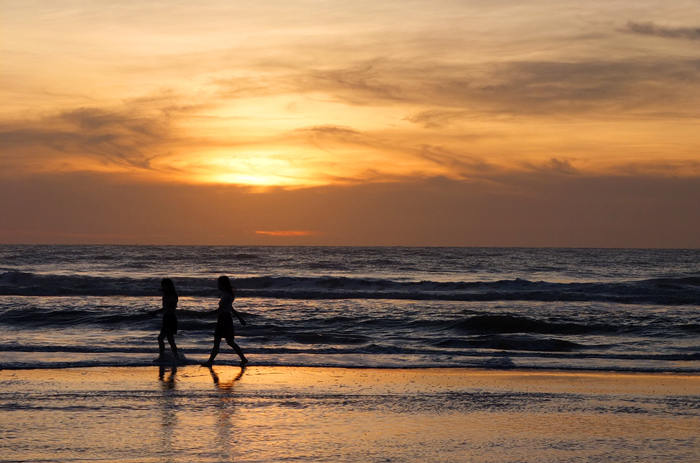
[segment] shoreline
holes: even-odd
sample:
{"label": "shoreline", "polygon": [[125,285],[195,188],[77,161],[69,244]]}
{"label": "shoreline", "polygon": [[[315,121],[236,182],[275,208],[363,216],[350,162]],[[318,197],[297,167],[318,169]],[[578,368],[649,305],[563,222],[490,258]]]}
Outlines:
{"label": "shoreline", "polygon": [[633,380],[655,383],[669,384],[675,381],[691,384],[697,384],[696,394],[700,396],[700,373],[690,372],[651,372],[629,371],[516,368],[440,367],[421,368],[417,367],[327,366],[275,366],[248,364],[244,367],[228,363],[214,364],[211,369],[198,363],[182,365],[159,364],[131,366],[89,366],[34,368],[10,368],[0,369],[0,383],[11,377],[20,377],[31,382],[33,376],[40,378],[47,374],[68,378],[79,376],[84,379],[93,375],[99,377],[105,375],[113,378],[122,376],[124,381],[130,378],[140,378],[150,372],[163,370],[182,374],[179,381],[190,382],[211,370],[234,371],[241,372],[243,377],[253,377],[258,378],[287,376],[298,378],[305,375],[317,382],[319,377],[328,375],[345,380],[353,380],[359,377],[371,377],[379,382],[386,378],[396,381],[400,378],[413,381],[425,381],[429,378],[459,378],[463,380],[458,386],[463,387],[468,384],[470,378],[488,379],[497,383],[499,380],[510,381],[514,379],[537,380],[575,381],[580,385],[585,383],[616,382],[624,383]]}
{"label": "shoreline", "polygon": [[[287,364],[281,365],[265,363],[248,363],[244,369],[258,368],[265,369],[328,369],[351,370],[377,370],[381,371],[412,370],[425,371],[429,370],[444,371],[484,372],[505,373],[514,372],[552,374],[610,375],[649,376],[663,376],[700,377],[700,371],[645,369],[626,369],[573,367],[567,368],[558,367],[508,366],[495,366],[491,367],[479,366],[442,365],[430,366],[391,366],[324,364]],[[102,364],[98,362],[94,364],[47,364],[38,366],[10,365],[0,366],[0,373],[4,371],[72,370],[85,369],[133,369],[159,367],[169,368],[174,366],[178,368],[203,367],[202,362],[189,360],[184,364],[173,364],[144,361],[131,364]],[[226,361],[212,365],[221,367],[240,368],[238,364]]]}

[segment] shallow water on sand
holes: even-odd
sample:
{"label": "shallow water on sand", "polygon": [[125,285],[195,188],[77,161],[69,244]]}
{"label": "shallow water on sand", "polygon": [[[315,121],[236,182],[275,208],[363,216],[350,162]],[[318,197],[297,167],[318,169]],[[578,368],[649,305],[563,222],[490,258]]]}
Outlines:
{"label": "shallow water on sand", "polygon": [[365,462],[562,461],[668,461],[697,462],[700,455],[700,376],[619,375],[547,372],[487,371],[457,369],[400,370],[267,367],[212,367],[187,366],[176,369],[154,367],[0,371],[0,461],[28,461],[241,462],[317,461]]}

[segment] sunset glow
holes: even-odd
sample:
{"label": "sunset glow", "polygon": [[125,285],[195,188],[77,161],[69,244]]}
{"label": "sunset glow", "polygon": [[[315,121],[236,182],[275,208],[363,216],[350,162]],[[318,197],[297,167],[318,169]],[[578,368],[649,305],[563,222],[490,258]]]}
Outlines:
{"label": "sunset glow", "polygon": [[[698,53],[700,5],[689,0],[624,3],[539,0],[487,3],[474,1],[286,2],[119,2],[60,0],[23,2],[0,0],[0,95],[4,107],[0,120],[0,176],[6,189],[79,177],[89,183],[203,187],[197,194],[204,203],[212,187],[244,189],[257,198],[302,189],[352,187],[357,202],[363,201],[362,189],[391,183],[412,202],[426,194],[415,186],[450,181],[453,204],[463,195],[492,204],[494,228],[511,227],[506,209],[494,209],[504,194],[533,199],[554,182],[572,194],[587,194],[575,183],[619,185],[618,179],[640,184],[641,191],[669,194],[657,206],[680,197],[700,197],[700,105]],[[415,244],[541,245],[529,239],[475,239],[454,243],[460,224],[442,236],[416,231],[408,242]],[[683,235],[667,241],[641,237],[628,245],[698,246],[698,222],[683,218],[680,210],[668,225]],[[8,230],[39,226],[5,204],[0,239],[13,242],[24,240]],[[626,245],[622,236],[606,237],[546,239],[550,245]],[[532,204],[543,226],[551,231],[558,219],[546,194]],[[264,219],[234,232],[230,240],[201,235],[205,242],[240,242],[260,236],[249,231],[266,225]],[[335,231],[347,228],[340,219],[320,225],[334,244],[347,240]],[[678,189],[652,185],[678,178],[691,183]],[[615,199],[626,212],[637,206],[623,202],[639,193],[630,191]],[[195,230],[163,239],[168,242],[190,242]],[[100,234],[87,222],[69,233]],[[627,226],[633,231],[651,217],[638,216]],[[292,195],[271,202],[289,210]],[[335,206],[324,202],[323,217],[332,217]],[[361,243],[386,242],[369,234]],[[396,198],[386,197],[387,207],[398,207]],[[274,229],[300,225],[287,222],[274,224]],[[463,212],[445,210],[446,218]],[[144,233],[130,228],[125,235]],[[34,208],[27,202],[18,211]],[[423,215],[410,222],[429,220]]]}
{"label": "sunset glow", "polygon": [[298,237],[299,236],[312,236],[320,234],[319,232],[307,231],[256,231],[256,233],[261,235],[276,236]]}

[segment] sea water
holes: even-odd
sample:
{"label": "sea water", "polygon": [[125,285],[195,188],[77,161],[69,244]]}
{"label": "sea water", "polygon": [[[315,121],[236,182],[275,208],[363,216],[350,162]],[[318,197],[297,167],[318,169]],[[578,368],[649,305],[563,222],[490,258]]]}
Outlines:
{"label": "sea water", "polygon": [[[148,313],[161,307],[160,279],[172,277],[179,295],[179,330],[175,341],[190,361],[205,361],[211,348],[215,318],[197,316],[217,308],[217,276],[228,275],[237,289],[235,308],[247,322],[245,328],[236,322],[236,340],[253,365],[396,368],[456,367],[597,370],[700,373],[700,250],[562,249],[353,247],[169,246],[51,246],[5,245],[0,246],[0,369],[151,365],[158,352],[156,339],[161,321]],[[239,358],[224,344],[216,362],[234,365]]]}

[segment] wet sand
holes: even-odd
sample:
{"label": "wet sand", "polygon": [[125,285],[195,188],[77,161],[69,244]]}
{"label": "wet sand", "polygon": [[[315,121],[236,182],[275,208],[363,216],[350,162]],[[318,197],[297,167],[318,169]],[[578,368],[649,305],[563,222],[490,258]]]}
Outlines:
{"label": "wet sand", "polygon": [[247,462],[311,461],[328,462],[420,462],[666,461],[700,462],[700,376],[538,371],[447,369],[360,369],[276,367],[239,367],[215,365],[211,370],[203,367],[130,367],[0,371],[0,462],[20,461]]}

